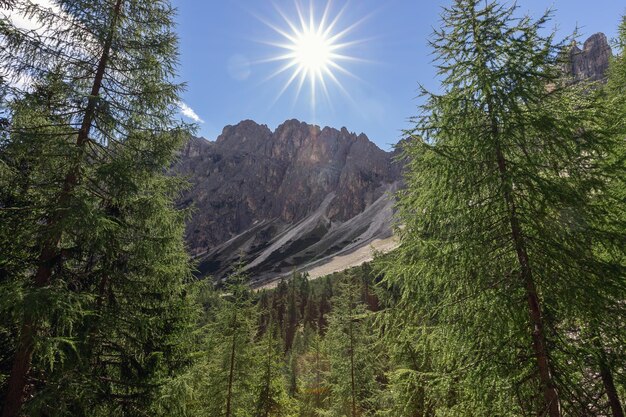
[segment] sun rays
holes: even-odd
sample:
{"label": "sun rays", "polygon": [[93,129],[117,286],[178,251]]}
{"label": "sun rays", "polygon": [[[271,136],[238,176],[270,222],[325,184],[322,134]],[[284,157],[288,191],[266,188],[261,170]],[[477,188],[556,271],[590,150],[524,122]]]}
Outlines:
{"label": "sun rays", "polygon": [[295,100],[298,100],[306,83],[310,91],[310,104],[313,111],[316,107],[318,96],[322,94],[329,104],[331,104],[329,88],[335,87],[348,98],[351,98],[341,81],[341,76],[357,77],[344,65],[349,62],[365,61],[350,54],[349,48],[364,40],[350,40],[349,36],[354,29],[366,19],[362,19],[346,27],[341,21],[349,4],[344,5],[337,13],[333,13],[331,1],[327,2],[322,12],[316,11],[312,1],[307,8],[303,8],[300,2],[295,1],[296,16],[291,17],[275,6],[283,21],[282,27],[260,19],[282,38],[276,42],[266,42],[278,49],[277,54],[263,62],[277,62],[281,65],[270,75],[269,79],[285,74],[285,82],[276,97],[275,102],[291,87],[295,88]]}

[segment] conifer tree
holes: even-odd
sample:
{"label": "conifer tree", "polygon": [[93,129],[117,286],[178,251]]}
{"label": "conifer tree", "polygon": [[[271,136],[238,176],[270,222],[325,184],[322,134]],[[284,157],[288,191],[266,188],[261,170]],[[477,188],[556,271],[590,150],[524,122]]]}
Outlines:
{"label": "conifer tree", "polygon": [[[626,177],[625,173],[626,158],[626,83],[626,15],[619,26],[617,44],[619,51],[610,64],[608,80],[604,92],[604,105],[605,123],[610,126],[614,126],[616,141],[616,149],[614,153],[603,159],[605,170],[618,173],[611,176],[608,194],[613,198],[608,201],[597,201],[601,204],[611,204],[620,209],[615,217],[606,220],[617,234],[623,233],[626,223],[626,211],[622,203],[626,200]],[[596,361],[613,417],[625,417],[623,399],[626,394],[626,380],[617,376],[624,372],[623,364],[626,360],[626,350],[622,341],[626,338],[626,318],[623,310],[616,310],[612,321],[608,322],[599,317],[587,326],[591,329],[592,349]],[[595,249],[602,257],[615,259],[623,265],[625,261],[624,253],[619,251],[611,251],[609,246],[600,245]],[[622,292],[614,295],[619,299],[623,300],[626,295]],[[622,400],[618,391],[621,385]]]}
{"label": "conifer tree", "polygon": [[317,323],[318,330],[321,334],[325,333],[328,322],[327,316],[331,310],[331,300],[333,296],[333,286],[330,277],[326,277],[322,279],[322,288],[320,294],[320,299],[318,309],[318,325]]}
{"label": "conifer tree", "polygon": [[210,394],[207,400],[207,407],[204,411],[206,415],[230,417],[241,415],[252,414],[256,403],[254,393],[254,381],[258,364],[258,357],[254,341],[257,330],[257,310],[254,304],[253,294],[248,286],[248,278],[243,272],[243,265],[238,265],[233,273],[226,280],[223,297],[223,301],[215,313],[215,321],[210,332],[212,347],[208,352],[211,369],[208,375],[207,385],[210,389]]}
{"label": "conifer tree", "polygon": [[311,290],[309,280],[308,273],[300,273],[298,279],[299,304],[300,306],[299,313],[301,319],[304,319],[307,309],[308,305],[311,295]]}
{"label": "conifer tree", "polygon": [[290,415],[290,402],[287,392],[285,379],[282,372],[284,365],[284,351],[282,347],[279,330],[272,320],[258,346],[260,360],[257,385],[258,399],[256,405],[255,415],[259,417],[285,416]]}
{"label": "conifer tree", "polygon": [[[380,400],[380,416],[413,417],[430,417],[435,415],[435,408],[426,388],[428,379],[434,375],[430,360],[434,350],[423,340],[423,333],[429,331],[412,323],[419,323],[419,318],[409,317],[415,310],[406,308],[402,303],[398,303],[397,294],[388,289],[380,289],[381,298],[383,309],[376,319],[376,325],[381,335],[379,341],[383,346],[385,352],[388,357],[387,384]],[[378,257],[375,261],[378,268],[384,268],[384,258]]]}
{"label": "conifer tree", "polygon": [[303,417],[313,417],[319,415],[319,411],[327,408],[328,390],[325,381],[325,376],[328,375],[329,368],[328,359],[324,350],[323,340],[319,333],[315,332],[312,336],[305,352],[299,357],[298,366],[300,370],[299,374],[298,383],[301,388],[297,394],[297,397],[300,404],[300,412]]}
{"label": "conifer tree", "polygon": [[285,351],[290,351],[292,347],[300,318],[298,304],[302,302],[298,294],[299,284],[298,280],[299,274],[294,274],[289,283],[289,288],[287,304],[285,314],[286,316],[284,320],[285,326]]}
{"label": "conifer tree", "polygon": [[319,312],[318,299],[319,297],[315,289],[311,289],[308,291],[308,295],[306,303],[306,308],[304,312],[302,317],[304,329],[313,329],[318,330],[318,320]]}
{"label": "conifer tree", "polygon": [[48,415],[136,415],[151,402],[163,379],[186,362],[182,346],[190,321],[183,283],[191,275],[182,240],[184,216],[172,204],[182,184],[176,179],[165,177],[163,173],[188,134],[186,127],[174,122],[180,86],[172,82],[176,64],[176,35],[172,32],[174,12],[169,2],[132,0],[94,1],[58,0],[49,8],[21,0],[13,2],[13,11],[30,17],[43,27],[35,32],[17,28],[5,21],[0,27],[0,72],[12,81],[11,93],[3,103],[11,118],[2,141],[2,187],[1,218],[2,322],[12,335],[11,369],[4,386],[2,417],[18,416],[26,397],[30,399],[25,410]]}
{"label": "conifer tree", "polygon": [[268,328],[273,318],[274,312],[272,306],[271,292],[265,289],[264,289],[259,292],[259,299],[258,303],[259,309],[259,332],[262,336]]}
{"label": "conifer tree", "polygon": [[432,42],[442,83],[441,94],[423,93],[427,100],[404,154],[408,159],[407,189],[399,194],[399,214],[405,228],[399,231],[403,244],[387,268],[388,285],[401,289],[400,307],[412,312],[406,316],[417,321],[407,328],[423,346],[432,346],[432,368],[437,377],[427,385],[428,397],[437,400],[441,415],[517,415],[532,412],[553,417],[578,414],[581,403],[574,393],[577,357],[562,342],[573,320],[607,319],[620,304],[612,294],[621,294],[623,266],[613,259],[601,259],[589,250],[588,241],[619,251],[619,235],[600,220],[613,217],[614,206],[593,204],[592,196],[605,197],[607,171],[597,162],[614,151],[614,143],[599,121],[594,95],[564,80],[560,70],[564,44],[554,44],[552,35],[541,35],[550,14],[535,21],[516,15],[516,6],[502,6],[492,1],[458,0],[442,12],[443,28],[436,30]]}
{"label": "conifer tree", "polygon": [[325,383],[328,388],[330,396],[330,410],[333,416],[349,416],[354,417],[366,415],[375,409],[374,400],[378,390],[377,379],[379,374],[373,335],[370,330],[371,323],[365,306],[361,299],[361,287],[354,277],[350,276],[347,281],[339,284],[338,293],[333,299],[333,310],[329,317],[329,323],[325,339],[325,352],[328,359],[330,368]]}
{"label": "conifer tree", "polygon": [[276,313],[277,323],[280,329],[284,330],[285,328],[284,321],[286,317],[286,308],[288,301],[289,287],[289,283],[282,277],[277,286],[273,292],[273,309]]}

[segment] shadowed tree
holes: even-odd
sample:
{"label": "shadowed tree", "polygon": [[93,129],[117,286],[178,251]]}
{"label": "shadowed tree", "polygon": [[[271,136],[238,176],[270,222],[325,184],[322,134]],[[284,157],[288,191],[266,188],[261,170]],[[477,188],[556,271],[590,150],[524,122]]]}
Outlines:
{"label": "shadowed tree", "polygon": [[[623,231],[626,223],[626,211],[622,203],[626,200],[626,176],[623,171],[626,163],[626,119],[626,16],[624,16],[619,28],[618,45],[620,53],[612,59],[607,85],[604,90],[605,96],[606,116],[605,123],[616,128],[616,152],[610,157],[605,159],[606,169],[612,172],[609,192],[613,199],[608,201],[600,200],[600,203],[611,204],[622,208],[614,218],[606,219],[618,234]],[[617,379],[615,375],[624,374],[623,365],[626,361],[626,350],[622,342],[626,337],[626,319],[623,308],[615,308],[612,322],[606,322],[603,317],[599,317],[588,326],[592,329],[593,350],[613,417],[624,417],[623,399],[619,397],[618,387],[621,387],[622,395],[626,394],[626,380],[623,376]],[[611,246],[597,245],[596,250],[602,256],[619,263],[624,264],[624,255],[622,251],[611,250]],[[614,295],[618,300],[618,306],[624,307],[620,302],[625,296],[623,292]],[[623,273],[623,269],[617,269],[617,273]]]}
{"label": "shadowed tree", "polygon": [[3,328],[9,328],[13,342],[10,373],[3,385],[2,417],[20,416],[23,402],[30,399],[26,409],[49,415],[116,414],[135,415],[152,400],[162,380],[185,362],[182,346],[189,323],[183,283],[191,275],[183,243],[184,215],[173,207],[182,182],[163,174],[188,135],[187,128],[174,122],[181,85],[174,83],[177,39],[173,31],[173,10],[168,1],[113,0],[109,1],[54,1],[51,8],[19,0],[13,2],[13,12],[28,16],[42,27],[37,30],[18,29],[5,20],[0,27],[0,71],[11,81],[11,92],[3,103],[9,110],[11,121],[2,139],[1,215],[3,255],[0,260]]}

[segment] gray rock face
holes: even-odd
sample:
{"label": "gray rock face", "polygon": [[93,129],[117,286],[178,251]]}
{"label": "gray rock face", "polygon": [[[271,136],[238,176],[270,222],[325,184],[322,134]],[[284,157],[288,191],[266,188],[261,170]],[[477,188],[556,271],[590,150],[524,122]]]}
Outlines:
{"label": "gray rock face", "polygon": [[249,120],[225,128],[214,143],[195,137],[185,148],[175,171],[190,178],[193,187],[183,195],[182,205],[196,208],[187,228],[187,239],[190,252],[198,258],[200,274],[222,277],[243,254],[253,279],[260,281],[290,272],[295,268],[362,246],[374,239],[387,237],[391,234],[392,202],[387,194],[395,189],[401,171],[392,161],[392,154],[382,151],[363,134],[357,135],[345,129],[321,128],[294,120],[286,121],[273,132],[266,127]]}
{"label": "gray rock face", "polygon": [[585,41],[582,51],[577,45],[574,44],[570,52],[570,67],[566,70],[577,81],[587,80],[594,81],[600,81],[604,79],[607,73],[611,56],[612,56],[612,51],[605,34],[598,33],[593,35]]}

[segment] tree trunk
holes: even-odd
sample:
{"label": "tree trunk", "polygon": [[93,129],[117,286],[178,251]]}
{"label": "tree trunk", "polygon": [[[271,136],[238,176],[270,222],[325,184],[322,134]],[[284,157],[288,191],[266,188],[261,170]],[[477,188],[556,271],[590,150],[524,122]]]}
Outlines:
{"label": "tree trunk", "polygon": [[[34,344],[34,339],[37,329],[37,318],[26,314],[21,329],[17,349],[8,382],[8,389],[3,410],[2,417],[18,417],[23,402],[28,375],[30,371]],[[97,102],[108,61],[115,31],[121,11],[122,0],[117,0],[112,13],[112,19],[110,29],[95,74],[91,92],[78,135],[76,143],[80,156],[88,139],[93,120],[95,116]],[[34,279],[35,287],[42,288],[49,284],[54,268],[60,260],[58,248],[62,238],[63,230],[58,230],[44,242],[42,249],[38,258],[38,267]],[[80,157],[66,176],[57,203],[57,208],[63,208],[67,205],[80,177]],[[58,210],[48,223],[48,227],[53,227],[63,220],[63,210]]]}
{"label": "tree trunk", "polygon": [[600,373],[601,377],[609,402],[613,417],[624,417],[624,412],[614,382],[613,376],[607,361],[606,355],[602,346],[597,346],[598,350]]}
{"label": "tree trunk", "polygon": [[18,347],[13,363],[10,375],[9,383],[2,416],[5,417],[17,417],[21,408],[29,370],[31,361],[33,346],[33,332],[32,321],[26,319],[22,326]]}
{"label": "tree trunk", "polygon": [[[350,291],[350,305],[351,313],[349,317],[349,328],[350,346],[351,386],[351,403],[352,417],[357,417],[356,396],[355,376],[354,355],[354,348],[353,325],[353,316],[352,312],[353,308],[353,295]],[[352,291],[352,287],[348,290]]]}
{"label": "tree trunk", "polygon": [[226,407],[225,417],[231,417],[231,413],[232,389],[234,377],[234,369],[236,350],[236,340],[237,332],[236,325],[236,314],[233,320],[233,332],[231,350],[229,369],[229,373],[227,390]]}
{"label": "tree trunk", "polygon": [[[495,116],[491,90],[484,86],[482,90],[487,106],[487,116],[489,120],[491,139],[495,146],[495,152],[504,198],[508,211],[511,236],[518,260],[523,284],[525,286],[532,334],[533,349],[537,362],[545,405],[542,415],[546,413],[551,417],[561,417],[558,394],[551,373],[540,302],[529,261],[528,255],[517,213],[517,209],[513,195],[513,188],[508,176],[506,161],[500,146],[500,132],[498,122]],[[474,7],[470,11],[473,17],[472,24],[474,46],[478,53],[478,65],[487,73],[491,72],[484,57],[482,36],[476,24],[478,20]]]}
{"label": "tree trunk", "polygon": [[[532,336],[533,348],[539,372],[539,376],[542,386],[545,408],[542,414],[546,411],[550,417],[561,417],[558,394],[551,373],[545,335],[541,306],[521,229],[517,215],[517,210],[512,193],[512,187],[507,177],[506,161],[498,145],[496,152],[498,166],[502,182],[504,197],[508,209],[511,235],[516,252],[521,272],[521,277],[526,289],[526,294],[529,312],[530,323],[532,327]],[[497,131],[497,126],[492,122],[492,128]]]}

